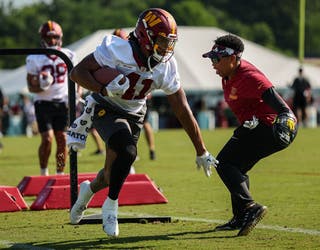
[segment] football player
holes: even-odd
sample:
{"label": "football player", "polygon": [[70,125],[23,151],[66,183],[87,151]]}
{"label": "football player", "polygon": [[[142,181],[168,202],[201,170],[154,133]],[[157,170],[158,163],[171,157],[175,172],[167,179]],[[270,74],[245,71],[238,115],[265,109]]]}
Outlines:
{"label": "football player", "polygon": [[243,42],[237,37],[233,35],[225,35],[216,39],[214,45],[211,50],[202,56],[211,59],[213,69],[222,79],[222,85],[225,100],[228,104],[241,125],[235,130],[232,136],[217,156],[219,163],[216,169],[220,177],[231,194],[231,201],[233,214],[233,218],[228,222],[215,228],[216,231],[227,230],[239,230],[238,236],[243,236],[248,234],[263,217],[267,211],[267,207],[259,204],[255,202],[249,191],[249,177],[247,173],[259,160],[283,149],[290,145],[296,136],[297,130],[297,122],[296,118],[291,110],[275,89],[273,85],[262,72],[261,72],[253,65],[241,58],[244,48]]}
{"label": "football player", "polygon": [[[34,94],[34,102],[37,122],[41,136],[41,142],[38,151],[41,175],[49,175],[48,165],[48,161],[51,151],[53,138],[55,138],[57,146],[56,156],[56,174],[63,174],[66,163],[67,151],[65,130],[66,130],[68,119],[68,111],[67,107],[68,97],[68,72],[66,63],[56,55],[44,54],[46,55],[30,55],[26,57],[27,82],[29,91]],[[41,47],[46,48],[50,48],[60,50],[68,56],[74,64],[76,63],[74,52],[62,47],[62,42],[63,32],[61,26],[56,22],[49,20],[41,25],[39,29],[39,33],[41,41]],[[80,87],[77,92],[81,92]]]}
{"label": "football player", "polygon": [[[149,150],[149,156],[150,160],[155,160],[156,158],[155,147],[154,134],[153,129],[148,119],[149,119],[150,110],[149,110],[151,107],[151,100],[152,96],[150,93],[147,97],[146,104],[147,107],[146,112],[144,119],[143,128],[145,135],[145,136]],[[120,37],[127,40],[128,36],[124,30],[120,28],[118,28],[114,30],[113,35],[119,36]]]}
{"label": "football player", "polygon": [[[144,11],[140,14],[134,30],[129,35],[128,41],[113,35],[106,36],[94,52],[83,59],[71,72],[70,77],[83,87],[93,92],[92,97],[99,103],[95,105],[93,124],[106,144],[106,158],[104,167],[92,182],[86,181],[81,183],[78,198],[70,213],[71,224],[76,224],[81,220],[83,213],[93,194],[109,185],[109,193],[102,207],[103,229],[108,236],[119,236],[119,231],[117,218],[118,214],[118,196],[124,182],[137,155],[137,143],[143,123],[146,110],[146,98],[154,89],[160,89],[164,91],[175,114],[193,143],[197,155],[196,161],[199,168],[203,168],[208,177],[211,173],[211,167],[216,165],[216,160],[207,150],[203,141],[198,124],[192,113],[180,82],[176,61],[173,55],[178,36],[176,23],[172,15],[163,9],[153,8]],[[116,69],[123,74],[122,80],[126,83],[119,84],[119,76],[106,86],[96,81],[92,74],[102,66],[108,66]]]}

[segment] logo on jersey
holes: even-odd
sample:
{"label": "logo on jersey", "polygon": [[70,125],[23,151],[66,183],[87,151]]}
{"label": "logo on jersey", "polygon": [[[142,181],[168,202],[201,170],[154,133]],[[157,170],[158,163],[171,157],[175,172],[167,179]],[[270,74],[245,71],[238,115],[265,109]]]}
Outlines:
{"label": "logo on jersey", "polygon": [[101,109],[98,113],[98,116],[101,117],[105,115],[106,113],[105,109]]}
{"label": "logo on jersey", "polygon": [[237,100],[238,98],[237,93],[237,89],[233,87],[232,86],[231,91],[229,97],[231,100]]}

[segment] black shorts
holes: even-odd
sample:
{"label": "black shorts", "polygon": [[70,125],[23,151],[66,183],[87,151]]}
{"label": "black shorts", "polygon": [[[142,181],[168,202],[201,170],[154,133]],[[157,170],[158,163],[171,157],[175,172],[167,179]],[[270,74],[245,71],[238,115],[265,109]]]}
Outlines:
{"label": "black shorts", "polygon": [[293,108],[295,109],[300,108],[305,109],[307,106],[307,100],[305,96],[301,95],[298,95],[294,97],[293,100]]}
{"label": "black shorts", "polygon": [[68,121],[68,110],[66,104],[63,102],[40,101],[39,101],[35,101],[35,110],[39,131],[40,133],[45,132],[51,129],[55,131],[65,131],[67,127]]}
{"label": "black shorts", "polygon": [[110,138],[113,134],[120,130],[124,129],[129,130],[135,143],[137,143],[140,135],[141,130],[143,126],[143,122],[146,110],[146,106],[140,112],[135,114],[133,113],[127,112],[103,100],[100,96],[93,94],[92,96],[100,103],[95,105],[94,115],[93,120],[93,126],[98,132],[100,136],[107,145]]}

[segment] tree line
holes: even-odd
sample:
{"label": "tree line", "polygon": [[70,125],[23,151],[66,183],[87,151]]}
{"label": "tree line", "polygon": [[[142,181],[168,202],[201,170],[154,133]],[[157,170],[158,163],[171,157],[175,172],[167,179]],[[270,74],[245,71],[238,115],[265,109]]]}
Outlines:
{"label": "tree line", "polygon": [[[54,20],[61,24],[64,32],[64,45],[70,44],[100,29],[111,29],[121,27],[134,27],[138,16],[145,8],[158,7],[168,10],[176,19],[178,26],[214,26],[235,34],[261,45],[294,57],[298,56],[299,3],[300,0],[266,0],[262,1],[250,0],[239,0],[235,1],[225,0],[146,0],[142,1],[130,0],[52,0],[33,4],[17,9],[10,5],[0,4],[0,48],[32,48],[39,47],[38,27],[47,20]],[[305,47],[305,57],[320,57],[320,28],[318,24],[320,20],[320,0],[306,0]],[[25,63],[24,57],[1,56],[0,61],[0,68],[15,68]]]}

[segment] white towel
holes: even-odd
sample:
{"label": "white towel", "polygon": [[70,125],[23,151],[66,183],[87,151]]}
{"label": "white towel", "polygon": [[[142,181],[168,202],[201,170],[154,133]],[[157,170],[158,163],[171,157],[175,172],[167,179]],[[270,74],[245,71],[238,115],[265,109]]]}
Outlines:
{"label": "white towel", "polygon": [[86,97],[86,102],[83,113],[77,118],[69,128],[67,132],[67,145],[70,150],[71,148],[75,151],[77,151],[81,150],[85,148],[86,141],[88,133],[92,125],[94,110],[94,108],[97,103],[90,94],[89,96]]}

